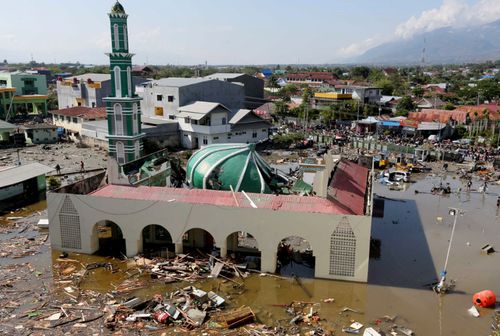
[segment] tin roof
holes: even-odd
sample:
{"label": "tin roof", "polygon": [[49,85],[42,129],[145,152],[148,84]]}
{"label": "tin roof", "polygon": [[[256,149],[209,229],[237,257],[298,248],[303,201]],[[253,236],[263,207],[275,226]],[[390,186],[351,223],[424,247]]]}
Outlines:
{"label": "tin roof", "polygon": [[[219,206],[238,207],[235,201],[235,197],[240,208],[251,208],[250,204],[242,192],[235,192],[234,195],[229,191],[172,188],[140,186],[136,187],[128,186],[108,185],[98,190],[91,194],[93,196],[120,199],[143,200],[197,204],[202,204]],[[267,194],[260,194],[246,193],[259,209],[271,209],[277,211],[308,213],[339,214],[353,214],[348,209],[338,206],[336,203],[324,198],[313,196],[279,195]]]}
{"label": "tin roof", "polygon": [[20,183],[26,180],[39,176],[43,175],[54,170],[53,168],[43,165],[39,163],[31,163],[29,164],[13,167],[8,168],[0,171],[0,188],[9,186]]}
{"label": "tin roof", "polygon": [[368,174],[369,170],[362,166],[347,160],[341,160],[337,166],[328,193],[328,197],[335,205],[343,210],[345,214],[363,215],[365,211],[365,199],[367,195]]}

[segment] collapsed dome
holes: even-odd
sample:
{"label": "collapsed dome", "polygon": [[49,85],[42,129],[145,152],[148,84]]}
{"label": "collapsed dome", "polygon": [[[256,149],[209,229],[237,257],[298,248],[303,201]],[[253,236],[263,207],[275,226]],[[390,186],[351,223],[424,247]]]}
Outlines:
{"label": "collapsed dome", "polygon": [[242,191],[256,193],[272,193],[277,183],[287,183],[282,177],[276,175],[273,170],[255,150],[255,144],[216,144],[214,145],[209,145],[195,152],[188,161],[187,168],[187,182],[194,188],[200,189],[227,190]]}

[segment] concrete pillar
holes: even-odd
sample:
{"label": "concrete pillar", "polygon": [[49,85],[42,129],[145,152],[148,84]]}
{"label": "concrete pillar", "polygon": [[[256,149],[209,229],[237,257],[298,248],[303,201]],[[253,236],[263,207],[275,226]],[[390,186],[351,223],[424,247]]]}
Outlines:
{"label": "concrete pillar", "polygon": [[263,272],[267,272],[274,273],[276,270],[277,252],[276,248],[265,248],[261,250],[261,271]]}
{"label": "concrete pillar", "polygon": [[219,249],[220,247],[220,254],[222,258],[228,257],[227,256],[227,243],[225,239],[224,241],[222,241],[216,242],[216,245]]}
{"label": "concrete pillar", "polygon": [[183,243],[181,242],[179,243],[175,243],[175,253],[178,254],[182,254],[183,252]]}
{"label": "concrete pillar", "polygon": [[132,257],[136,256],[139,252],[139,241],[135,239],[126,239],[126,251],[127,257]]}

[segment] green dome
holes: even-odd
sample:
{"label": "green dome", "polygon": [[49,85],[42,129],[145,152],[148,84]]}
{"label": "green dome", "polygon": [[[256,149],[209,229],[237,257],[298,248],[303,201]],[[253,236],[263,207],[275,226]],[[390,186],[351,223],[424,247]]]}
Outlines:
{"label": "green dome", "polygon": [[272,193],[271,186],[280,178],[273,173],[273,169],[264,161],[260,155],[255,152],[255,145],[251,144],[217,144],[207,146],[195,152],[188,161],[187,170],[187,180],[190,186],[199,189],[231,190],[231,185],[235,191],[242,191],[256,193]]}
{"label": "green dome", "polygon": [[113,7],[112,6],[111,13],[116,14],[125,14],[125,11],[123,6],[117,1]]}

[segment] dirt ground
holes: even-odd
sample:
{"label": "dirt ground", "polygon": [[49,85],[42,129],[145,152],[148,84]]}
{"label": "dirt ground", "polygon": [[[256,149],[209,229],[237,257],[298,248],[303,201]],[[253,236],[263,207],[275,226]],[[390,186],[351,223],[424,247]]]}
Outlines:
{"label": "dirt ground", "polygon": [[[56,172],[54,167],[58,164],[60,165],[62,174],[71,173],[80,171],[80,161],[84,161],[84,168],[87,170],[102,168],[106,168],[107,155],[107,151],[94,149],[89,147],[78,148],[75,143],[62,143],[50,145],[37,145],[21,148],[19,151],[19,156],[22,164],[37,162],[54,168],[54,175]],[[17,149],[2,149],[0,152],[0,166],[11,166],[16,165],[18,159],[17,154]]]}

